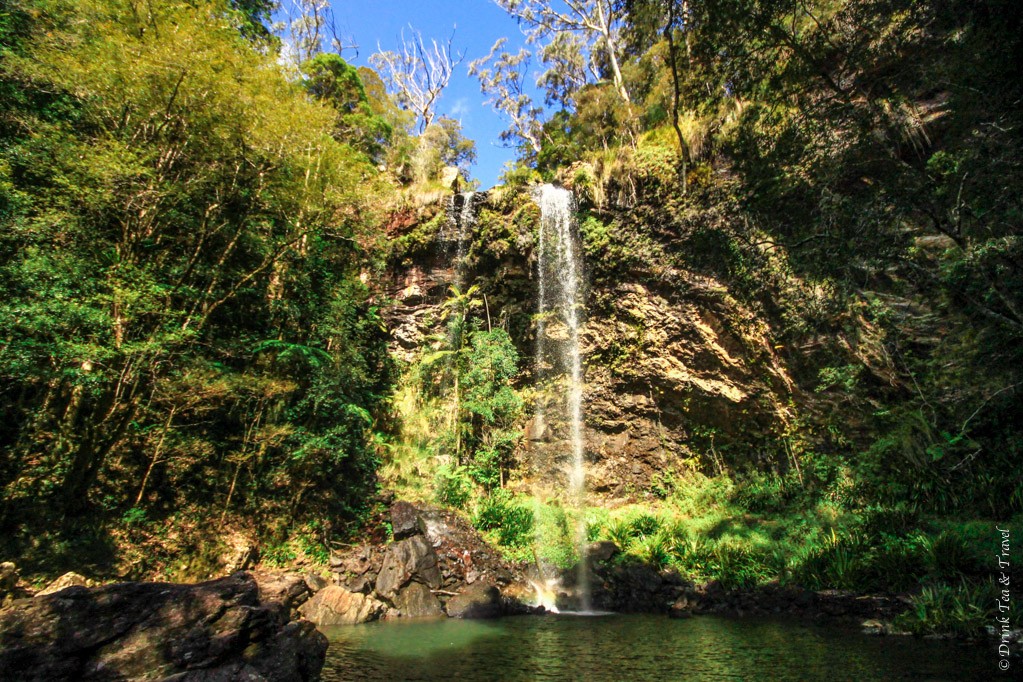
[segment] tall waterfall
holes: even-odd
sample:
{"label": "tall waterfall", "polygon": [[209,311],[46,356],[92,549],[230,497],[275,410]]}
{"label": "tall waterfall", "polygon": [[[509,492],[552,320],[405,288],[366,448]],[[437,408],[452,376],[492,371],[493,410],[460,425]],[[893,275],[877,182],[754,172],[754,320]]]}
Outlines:
{"label": "tall waterfall", "polygon": [[[571,446],[571,458],[568,476],[571,499],[579,513],[576,535],[580,560],[577,586],[583,612],[591,610],[587,569],[585,523],[582,516],[585,500],[585,478],[582,401],[583,383],[579,334],[583,309],[581,252],[575,214],[575,202],[571,191],[548,184],[536,189],[534,197],[542,212],[538,237],[538,282],[537,367],[538,375],[564,376],[567,382],[564,390],[565,412]],[[546,406],[541,398],[537,406],[537,422],[541,429],[546,417]]]}

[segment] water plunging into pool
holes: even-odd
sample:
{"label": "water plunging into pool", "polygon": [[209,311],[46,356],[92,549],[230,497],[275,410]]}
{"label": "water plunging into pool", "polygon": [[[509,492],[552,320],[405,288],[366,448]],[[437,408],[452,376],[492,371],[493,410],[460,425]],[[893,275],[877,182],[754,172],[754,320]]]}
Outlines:
{"label": "water plunging into pool", "polygon": [[[564,403],[571,453],[568,477],[571,502],[579,512],[583,511],[585,499],[585,475],[582,402],[583,382],[579,333],[584,309],[582,297],[582,265],[574,197],[570,191],[547,184],[536,188],[534,197],[541,211],[537,254],[538,280],[537,367],[539,377],[564,375]],[[579,564],[577,587],[581,611],[590,611],[590,593],[587,573],[585,524],[580,512],[576,530]],[[546,416],[544,400],[539,400],[535,419],[542,430]]]}

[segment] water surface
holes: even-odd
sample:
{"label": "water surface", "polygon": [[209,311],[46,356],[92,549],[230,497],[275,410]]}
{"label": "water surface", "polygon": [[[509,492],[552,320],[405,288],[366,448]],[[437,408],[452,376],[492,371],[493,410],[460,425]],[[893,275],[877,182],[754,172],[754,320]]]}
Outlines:
{"label": "water surface", "polygon": [[679,621],[653,615],[613,615],[593,618],[564,616],[521,617],[487,621],[442,620],[376,623],[327,631],[331,643],[322,677],[328,682],[344,680],[481,680],[613,680],[617,682],[656,680],[750,680],[791,681],[988,680],[999,678],[996,655],[983,647],[905,637],[869,637],[849,629],[773,619],[738,619],[704,616]]}

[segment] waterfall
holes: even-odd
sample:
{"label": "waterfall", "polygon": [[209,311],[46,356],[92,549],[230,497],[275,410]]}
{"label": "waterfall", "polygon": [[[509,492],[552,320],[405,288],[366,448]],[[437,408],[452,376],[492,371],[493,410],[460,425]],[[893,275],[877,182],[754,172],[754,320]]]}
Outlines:
{"label": "waterfall", "polygon": [[[574,198],[571,191],[548,184],[536,188],[534,198],[540,208],[541,216],[538,238],[538,280],[537,371],[539,376],[562,374],[568,380],[564,393],[565,414],[571,445],[571,458],[568,476],[571,501],[579,513],[576,535],[579,557],[578,591],[583,611],[590,611],[586,550],[585,522],[582,514],[585,504],[585,471],[583,437],[582,399],[583,383],[579,337],[582,308],[582,267]],[[541,398],[537,405],[536,422],[540,430],[544,428],[546,406]]]}
{"label": "waterfall", "polygon": [[445,245],[446,254],[453,263],[455,272],[455,278],[453,283],[460,291],[464,288],[465,280],[465,262],[467,254],[467,245],[476,221],[476,205],[477,193],[473,191],[468,191],[455,194],[449,200],[447,213],[448,220],[438,236],[440,241]]}

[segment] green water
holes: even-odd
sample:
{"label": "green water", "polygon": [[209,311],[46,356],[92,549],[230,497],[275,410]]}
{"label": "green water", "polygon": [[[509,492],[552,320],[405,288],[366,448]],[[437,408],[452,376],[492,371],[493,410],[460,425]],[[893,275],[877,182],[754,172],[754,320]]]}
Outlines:
{"label": "green water", "polygon": [[464,621],[449,619],[425,622],[389,622],[329,630],[331,644],[322,678],[327,681],[354,680],[565,680],[629,682],[651,680],[769,680],[802,682],[852,680],[999,680],[996,653],[984,647],[902,637],[867,637],[853,630],[797,622],[761,619],[733,619],[704,616],[681,621],[651,615],[617,615],[601,617],[550,616],[509,618],[493,621]]}

